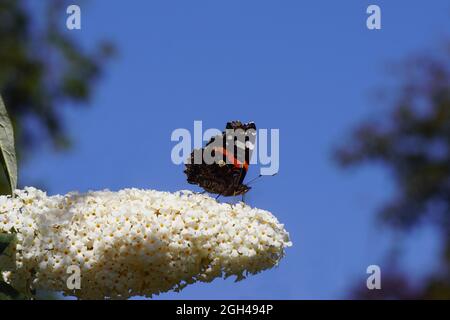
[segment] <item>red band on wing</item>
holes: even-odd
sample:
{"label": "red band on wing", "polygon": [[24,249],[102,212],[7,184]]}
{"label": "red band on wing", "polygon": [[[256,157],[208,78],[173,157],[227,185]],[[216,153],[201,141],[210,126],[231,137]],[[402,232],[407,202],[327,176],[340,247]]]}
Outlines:
{"label": "red band on wing", "polygon": [[233,163],[235,167],[239,169],[244,168],[245,171],[248,171],[248,164],[245,160],[243,164],[237,158],[232,155],[228,154],[227,150],[225,148],[215,147],[214,150],[226,156],[229,162]]}

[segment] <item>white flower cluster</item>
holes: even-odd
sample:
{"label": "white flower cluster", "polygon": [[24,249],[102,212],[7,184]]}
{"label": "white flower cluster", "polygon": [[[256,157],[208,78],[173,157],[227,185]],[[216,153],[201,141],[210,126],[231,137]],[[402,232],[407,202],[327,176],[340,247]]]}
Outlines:
{"label": "white flower cluster", "polygon": [[[178,290],[191,283],[198,281],[208,282],[218,277],[236,275],[239,279],[275,266],[284,254],[284,249],[292,245],[284,228],[270,212],[252,208],[242,203],[232,206],[226,203],[219,203],[211,197],[186,191],[172,193],[149,190],[125,189],[117,192],[105,191],[89,192],[84,194],[72,193],[65,195],[47,196],[45,192],[32,188],[15,191],[15,197],[0,196],[0,232],[16,232],[15,267],[3,275],[5,280],[20,290],[29,285],[33,289],[56,290],[85,299],[126,298],[133,296],[149,296],[171,290]],[[81,289],[67,289],[68,266],[78,266],[81,273]]]}

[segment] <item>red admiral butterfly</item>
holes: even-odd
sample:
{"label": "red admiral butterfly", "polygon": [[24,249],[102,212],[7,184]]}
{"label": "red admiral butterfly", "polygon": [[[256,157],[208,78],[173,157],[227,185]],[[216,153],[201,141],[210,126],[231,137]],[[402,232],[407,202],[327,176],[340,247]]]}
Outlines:
{"label": "red admiral butterfly", "polygon": [[225,196],[229,196],[244,195],[252,188],[242,183],[248,170],[250,160],[256,138],[256,125],[252,122],[243,124],[239,121],[233,121],[227,123],[225,131],[211,139],[203,149],[195,149],[190,156],[190,163],[186,164],[186,168],[184,171],[187,176],[188,183],[193,184],[197,184],[207,192]]}

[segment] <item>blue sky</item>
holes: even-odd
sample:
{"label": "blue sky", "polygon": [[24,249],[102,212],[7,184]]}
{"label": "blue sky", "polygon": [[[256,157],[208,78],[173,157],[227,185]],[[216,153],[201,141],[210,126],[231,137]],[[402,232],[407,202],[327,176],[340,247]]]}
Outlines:
{"label": "blue sky", "polygon": [[[259,128],[280,128],[280,171],[277,176],[261,179],[246,197],[247,204],[272,211],[289,231],[294,244],[278,267],[234,284],[232,279],[220,279],[208,284],[194,284],[180,293],[165,293],[158,298],[167,299],[227,298],[328,299],[345,297],[349,287],[364,275],[368,265],[379,264],[383,272],[385,254],[393,235],[375,224],[375,211],[394,194],[395,188],[387,171],[380,167],[365,166],[357,170],[341,170],[332,162],[331,155],[334,146],[344,143],[351,128],[363,119],[381,116],[386,106],[379,107],[373,98],[373,91],[389,81],[386,65],[414,53],[435,50],[448,33],[450,9],[449,1],[292,1],[153,1],[135,0],[131,2],[94,0],[80,3],[82,11],[82,31],[67,31],[88,48],[101,39],[111,39],[118,46],[119,55],[110,63],[92,101],[84,108],[61,107],[68,130],[74,139],[74,147],[67,153],[57,154],[46,144],[21,169],[19,179],[26,184],[44,184],[50,194],[108,188],[114,190],[128,187],[149,188],[163,190],[197,189],[187,183],[181,166],[172,165],[170,153],[174,143],[170,141],[171,132],[177,128],[193,129],[193,120],[202,120],[205,128],[223,128],[228,120],[255,121]],[[414,279],[435,267],[435,258],[439,249],[432,229],[416,230],[405,244],[404,271]],[[366,27],[366,9],[369,4],[378,4],[382,11],[382,30],[370,32]],[[251,168],[248,177],[257,176],[258,168]],[[61,28],[65,28],[65,13],[61,12]]]}

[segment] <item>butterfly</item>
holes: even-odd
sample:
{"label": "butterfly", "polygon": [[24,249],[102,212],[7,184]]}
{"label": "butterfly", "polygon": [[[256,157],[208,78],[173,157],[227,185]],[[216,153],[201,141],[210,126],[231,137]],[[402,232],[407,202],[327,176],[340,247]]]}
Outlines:
{"label": "butterfly", "polygon": [[221,134],[211,138],[204,148],[193,150],[183,172],[186,174],[188,183],[197,185],[201,187],[207,192],[215,194],[219,196],[230,196],[243,195],[251,189],[248,185],[242,184],[247,173],[256,138],[256,127],[253,122],[245,123],[238,121],[227,122],[225,131]]}

